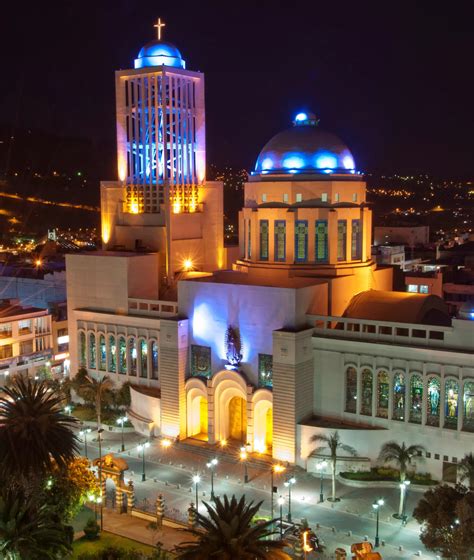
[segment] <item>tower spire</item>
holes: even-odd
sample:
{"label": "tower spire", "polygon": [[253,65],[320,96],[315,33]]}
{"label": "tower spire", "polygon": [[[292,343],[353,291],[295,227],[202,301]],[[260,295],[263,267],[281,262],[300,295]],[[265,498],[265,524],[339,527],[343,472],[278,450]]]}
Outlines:
{"label": "tower spire", "polygon": [[156,29],[157,27],[157,37],[161,42],[161,31],[163,27],[165,27],[166,24],[161,22],[161,18],[158,18],[157,22],[154,26]]}

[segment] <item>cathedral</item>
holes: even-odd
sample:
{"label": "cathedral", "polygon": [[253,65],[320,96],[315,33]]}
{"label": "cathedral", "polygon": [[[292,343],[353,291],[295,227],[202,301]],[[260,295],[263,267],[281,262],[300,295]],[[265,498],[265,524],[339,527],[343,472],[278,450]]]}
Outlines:
{"label": "cathedral", "polygon": [[239,247],[223,246],[223,184],[206,180],[205,90],[203,73],[188,70],[179,49],[161,38],[161,22],[157,23],[158,38],[142,47],[131,69],[116,71],[117,180],[101,182],[102,251],[66,256],[71,372],[83,367],[93,376],[109,375],[116,383],[132,383],[129,417],[137,431],[146,435],[215,446],[234,441],[252,453],[264,454],[314,471],[322,457],[313,454],[312,435],[339,432],[342,441],[355,447],[359,455],[340,459],[340,470],[366,470],[375,464],[381,445],[390,440],[426,446],[418,468],[440,479],[452,477],[453,467],[474,444],[474,321],[451,318],[443,301],[436,296],[392,291],[392,267],[377,266],[371,257],[372,213],[366,198],[366,184],[348,147],[335,135],[322,129],[318,118],[310,112],[297,113],[289,127],[271,138],[258,155],[245,187],[244,205],[239,214]]}

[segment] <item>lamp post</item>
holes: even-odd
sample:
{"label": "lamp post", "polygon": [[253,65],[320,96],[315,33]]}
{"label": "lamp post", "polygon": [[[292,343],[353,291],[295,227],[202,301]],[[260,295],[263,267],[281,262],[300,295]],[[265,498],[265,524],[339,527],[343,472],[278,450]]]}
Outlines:
{"label": "lamp post", "polygon": [[211,500],[213,501],[215,500],[214,489],[214,477],[215,467],[216,467],[218,463],[218,459],[217,458],[213,458],[210,462],[207,463],[207,467],[210,469],[211,473]]}
{"label": "lamp post", "polygon": [[100,492],[99,496],[100,502],[100,526],[101,532],[103,529],[103,502],[105,497],[102,494],[102,487],[103,489],[102,480],[102,434],[104,430],[102,427],[97,430],[98,434],[99,454],[99,478]]}
{"label": "lamp post", "polygon": [[280,539],[282,539],[283,535],[283,524],[282,526],[283,520],[283,506],[285,501],[283,497],[281,495],[278,499],[279,510],[280,528]]}
{"label": "lamp post", "polygon": [[248,476],[247,461],[246,463],[248,456],[247,451],[245,447],[241,447],[240,450],[240,458],[244,466],[244,483],[248,483],[249,479]]}
{"label": "lamp post", "polygon": [[85,456],[88,460],[88,454],[87,439],[87,435],[89,432],[90,434],[92,430],[90,428],[86,428],[86,429],[80,431],[79,434],[84,440]]}
{"label": "lamp post", "polygon": [[274,508],[274,500],[273,495],[276,490],[275,491],[274,482],[274,474],[279,474],[285,471],[286,469],[283,465],[279,464],[276,464],[272,466],[271,473],[271,517],[273,520]]}
{"label": "lamp post", "polygon": [[384,504],[384,500],[383,498],[379,498],[379,499],[375,501],[372,505],[372,506],[376,513],[376,530],[375,543],[375,547],[379,547],[380,542],[379,537],[379,513],[380,509]]}
{"label": "lamp post", "polygon": [[121,451],[123,452],[125,451],[124,438],[124,423],[128,420],[128,416],[124,416],[119,418],[115,421],[121,426]]}
{"label": "lamp post", "polygon": [[193,479],[192,479],[195,485],[195,489],[196,505],[196,512],[197,512],[199,507],[198,496],[198,486],[201,479],[199,475],[197,475],[197,474],[193,476]]}
{"label": "lamp post", "polygon": [[150,446],[149,442],[145,442],[144,444],[141,444],[137,446],[138,451],[142,453],[142,482],[146,481],[145,462],[145,450]]}
{"label": "lamp post", "polygon": [[407,519],[406,510],[406,502],[408,490],[409,484],[410,486],[410,482],[409,480],[405,480],[400,485],[402,504],[401,519],[403,524],[406,524]]}
{"label": "lamp post", "polygon": [[320,473],[320,496],[319,503],[320,503],[324,502],[323,485],[323,471],[326,469],[327,465],[327,461],[323,460],[324,461],[320,461],[316,466],[316,468]]}
{"label": "lamp post", "polygon": [[291,509],[291,489],[292,485],[296,483],[296,477],[292,477],[285,481],[284,485],[288,488],[288,501],[289,499],[288,506],[288,512],[287,516],[288,522],[292,522]]}
{"label": "lamp post", "polygon": [[72,411],[72,406],[70,405],[68,405],[64,407],[64,411],[70,416]]}

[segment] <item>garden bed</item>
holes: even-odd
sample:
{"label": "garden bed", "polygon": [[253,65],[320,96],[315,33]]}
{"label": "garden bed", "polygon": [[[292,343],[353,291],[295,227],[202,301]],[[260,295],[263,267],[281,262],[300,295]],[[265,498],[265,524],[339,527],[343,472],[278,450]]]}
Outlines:
{"label": "garden bed", "polygon": [[88,540],[83,537],[77,540],[73,544],[73,550],[72,559],[77,559],[80,555],[88,553],[89,554],[98,552],[108,547],[115,547],[126,550],[136,550],[144,553],[150,555],[157,550],[152,547],[136,541],[110,533],[104,531],[98,540]]}
{"label": "garden bed", "polygon": [[[84,422],[97,422],[97,417],[95,409],[96,408],[85,405],[72,403],[72,415]],[[110,410],[104,409],[101,418],[102,423],[116,427],[118,426],[117,419],[121,417],[126,413],[122,410]],[[132,428],[133,426],[128,419],[124,424],[124,428]]]}
{"label": "garden bed", "polygon": [[[382,468],[373,468],[368,471],[342,472],[338,474],[344,479],[365,482],[393,482],[398,483],[400,479],[399,471],[394,469]],[[415,473],[413,474],[408,474],[407,478],[412,484],[428,486],[439,484],[438,481],[432,479],[430,473]]]}

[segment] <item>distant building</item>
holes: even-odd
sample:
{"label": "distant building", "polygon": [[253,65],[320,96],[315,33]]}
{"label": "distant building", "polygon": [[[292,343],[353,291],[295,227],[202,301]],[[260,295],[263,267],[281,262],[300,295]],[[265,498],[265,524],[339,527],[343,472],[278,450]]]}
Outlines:
{"label": "distant building", "polygon": [[5,383],[6,378],[10,375],[21,373],[34,376],[40,368],[49,365],[52,357],[52,316],[47,310],[33,307],[22,307],[18,300],[1,300],[0,307],[0,383]]}
{"label": "distant building", "polygon": [[419,245],[429,245],[429,226],[412,226],[394,227],[376,226],[374,229],[374,245],[395,244],[403,244],[412,247]]}
{"label": "distant building", "polygon": [[66,301],[66,275],[64,270],[47,273],[32,267],[29,268],[9,265],[0,267],[0,298],[7,299],[14,298],[20,300],[22,305],[37,307],[47,309],[53,304]]}
{"label": "distant building", "polygon": [[405,250],[404,245],[381,245],[374,248],[375,252],[375,256],[377,264],[392,265],[398,266],[403,270],[405,266]]}
{"label": "distant building", "polygon": [[405,279],[406,291],[410,293],[415,293],[435,295],[439,297],[443,297],[443,277],[442,272],[438,271],[428,272],[417,272],[411,271],[405,275]]}

